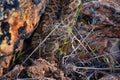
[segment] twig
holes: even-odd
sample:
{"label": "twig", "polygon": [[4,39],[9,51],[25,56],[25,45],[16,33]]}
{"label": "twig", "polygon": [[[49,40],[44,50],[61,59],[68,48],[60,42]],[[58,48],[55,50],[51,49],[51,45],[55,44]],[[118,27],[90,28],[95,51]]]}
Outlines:
{"label": "twig", "polygon": [[48,38],[58,27],[60,24],[57,24],[53,30],[46,36],[44,40],[40,43],[39,44],[32,52],[24,61],[22,64],[22,65],[33,55],[36,50],[37,52],[37,50]]}
{"label": "twig", "polygon": [[[111,70],[111,68],[110,67],[102,68],[89,67],[81,67],[71,66],[75,69],[73,70],[77,69],[75,70],[80,69],[93,70]],[[120,68],[118,68],[114,67],[114,70],[120,70]]]}

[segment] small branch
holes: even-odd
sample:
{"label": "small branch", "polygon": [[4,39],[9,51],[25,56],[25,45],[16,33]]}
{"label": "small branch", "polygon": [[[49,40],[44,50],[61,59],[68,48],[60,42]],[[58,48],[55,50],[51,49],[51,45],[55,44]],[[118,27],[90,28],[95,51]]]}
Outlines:
{"label": "small branch", "polygon": [[22,64],[22,65],[33,55],[36,50],[37,52],[37,48],[38,50],[39,48],[48,38],[59,26],[61,24],[59,24],[55,25],[55,28],[46,36],[44,40],[40,43],[39,44],[32,52],[24,61]]}

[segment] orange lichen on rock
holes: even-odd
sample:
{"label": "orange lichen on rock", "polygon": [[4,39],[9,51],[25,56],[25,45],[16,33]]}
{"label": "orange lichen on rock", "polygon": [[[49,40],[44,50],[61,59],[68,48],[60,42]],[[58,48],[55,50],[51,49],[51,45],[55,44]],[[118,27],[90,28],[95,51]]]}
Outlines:
{"label": "orange lichen on rock", "polygon": [[[47,3],[50,1],[48,0],[1,0],[0,3],[1,6],[0,7],[1,16],[0,17],[0,54],[5,55],[9,55],[8,59],[6,59],[7,65],[8,63],[7,67],[9,65],[11,58],[11,57],[14,52],[22,49],[22,47],[24,39],[28,38],[35,29],[36,27],[35,25],[38,23],[42,14],[43,13]],[[3,64],[2,59],[0,62],[1,63],[0,65],[3,66],[6,64]]]}

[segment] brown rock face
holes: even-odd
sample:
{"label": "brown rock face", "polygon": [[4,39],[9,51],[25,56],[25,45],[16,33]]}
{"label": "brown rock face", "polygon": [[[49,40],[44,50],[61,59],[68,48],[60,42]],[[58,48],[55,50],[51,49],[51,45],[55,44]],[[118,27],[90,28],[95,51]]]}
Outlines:
{"label": "brown rock face", "polygon": [[34,30],[36,28],[35,24],[36,25],[40,19],[40,17],[44,11],[45,7],[49,0],[1,0],[0,3],[0,54],[1,54],[0,58],[4,56],[9,56],[7,57],[6,58],[6,62],[2,62],[4,61],[0,59],[0,65],[3,67],[8,67],[13,51],[14,52],[22,49],[24,39],[28,38]]}
{"label": "brown rock face", "polygon": [[120,6],[120,2],[116,0],[102,0],[98,1],[94,1],[88,2],[82,5],[81,9],[81,13],[86,17],[87,17],[87,20],[90,25],[91,23],[91,26],[87,25],[86,27],[84,26],[80,28],[81,30],[81,32],[80,32],[85,39],[86,36],[86,40],[92,49],[96,49],[96,52],[100,54],[105,54],[109,53],[113,55],[115,58],[118,57],[118,56],[120,52]]}

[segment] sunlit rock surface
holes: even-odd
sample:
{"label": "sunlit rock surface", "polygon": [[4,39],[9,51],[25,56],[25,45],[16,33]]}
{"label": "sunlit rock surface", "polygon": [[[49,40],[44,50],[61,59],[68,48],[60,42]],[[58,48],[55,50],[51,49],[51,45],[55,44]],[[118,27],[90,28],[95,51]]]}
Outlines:
{"label": "sunlit rock surface", "polygon": [[[0,64],[2,67],[6,67],[8,66],[13,53],[17,51],[22,49],[23,45],[23,43],[24,39],[28,38],[34,30],[35,29],[38,22],[39,22],[40,18],[44,11],[47,3],[48,3],[49,0],[0,0],[0,55],[1,53],[0,59]],[[5,56],[9,56],[4,59],[7,61],[3,61],[1,58],[2,57]]]}

